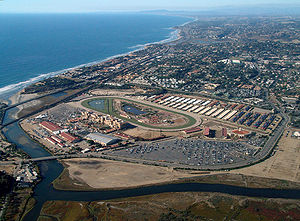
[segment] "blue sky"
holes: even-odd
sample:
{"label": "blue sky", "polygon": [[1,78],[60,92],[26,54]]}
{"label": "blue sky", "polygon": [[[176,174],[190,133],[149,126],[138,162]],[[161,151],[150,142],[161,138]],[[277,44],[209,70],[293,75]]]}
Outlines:
{"label": "blue sky", "polygon": [[240,6],[262,4],[268,4],[272,5],[277,4],[286,4],[290,5],[295,4],[299,5],[299,0],[4,0],[0,1],[0,12],[87,12],[96,11],[119,10],[139,10],[162,9],[191,10],[204,9],[213,7],[230,6]]}

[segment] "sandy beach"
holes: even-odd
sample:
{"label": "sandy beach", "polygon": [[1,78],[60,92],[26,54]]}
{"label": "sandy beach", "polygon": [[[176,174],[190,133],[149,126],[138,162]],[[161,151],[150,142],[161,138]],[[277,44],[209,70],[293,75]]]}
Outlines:
{"label": "sandy beach", "polygon": [[[36,97],[40,95],[36,94],[22,94],[20,90],[19,92],[10,97],[9,100],[11,102],[11,106],[12,105],[28,100]],[[17,106],[18,110],[14,115],[13,118],[17,118],[19,113],[24,109],[27,108],[41,104],[41,101],[39,100],[36,100]]]}

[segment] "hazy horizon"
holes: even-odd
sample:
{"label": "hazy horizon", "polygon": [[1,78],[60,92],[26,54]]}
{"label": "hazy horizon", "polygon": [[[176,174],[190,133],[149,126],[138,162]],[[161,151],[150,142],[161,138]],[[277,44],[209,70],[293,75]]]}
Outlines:
{"label": "hazy horizon", "polygon": [[42,1],[36,0],[27,0],[25,5],[23,0],[0,0],[0,12],[5,13],[77,13],[100,12],[120,12],[154,10],[187,11],[217,10],[229,8],[251,8],[255,7],[264,8],[276,8],[278,9],[288,7],[294,8],[300,7],[300,4],[298,0],[261,0],[263,1],[255,0],[246,0],[241,2],[234,0],[212,0],[208,2],[201,0],[191,0],[183,2],[182,0],[153,0],[150,2],[143,2],[135,0],[104,0],[100,2],[96,0],[87,0],[84,2],[77,0],[46,0]]}

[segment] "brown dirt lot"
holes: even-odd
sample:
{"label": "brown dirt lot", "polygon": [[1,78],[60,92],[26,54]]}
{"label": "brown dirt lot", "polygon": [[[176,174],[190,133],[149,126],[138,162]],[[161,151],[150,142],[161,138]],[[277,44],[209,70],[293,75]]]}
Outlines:
{"label": "brown dirt lot", "polygon": [[69,190],[86,190],[131,188],[141,186],[168,183],[181,183],[188,182],[201,183],[224,184],[244,187],[259,188],[294,189],[300,189],[300,183],[277,179],[273,179],[254,176],[250,176],[239,174],[235,174],[220,172],[191,171],[181,170],[174,170],[170,168],[152,166],[99,159],[72,159],[67,160],[62,160],[66,168],[60,177],[54,181],[54,187],[58,189]]}
{"label": "brown dirt lot", "polygon": [[[55,187],[61,189],[67,189],[72,188],[71,182],[78,187],[82,186],[88,189],[96,189],[119,188],[129,188],[138,186],[149,185],[158,183],[171,182],[183,177],[190,177],[199,175],[183,171],[177,171],[164,167],[160,167],[145,165],[98,159],[70,159],[62,161],[67,167],[68,173],[66,173],[54,182]],[[71,181],[68,182],[65,176],[70,177]],[[67,182],[71,185],[66,185]]]}
{"label": "brown dirt lot", "polygon": [[297,182],[300,182],[300,140],[291,137],[291,132],[286,138],[287,131],[285,131],[283,135],[278,144],[278,149],[274,155],[270,158],[263,162],[256,165],[241,169],[231,171],[231,173],[238,173],[246,175],[270,178],[280,179]]}
{"label": "brown dirt lot", "polygon": [[129,188],[138,186],[158,184],[159,183],[182,182],[220,183],[247,187],[262,188],[300,188],[299,165],[300,167],[300,140],[285,136],[286,131],[278,145],[278,149],[274,156],[259,164],[241,169],[234,170],[227,172],[214,172],[204,173],[200,171],[176,171],[169,168],[152,166],[99,159],[87,159],[63,160],[68,168],[60,179],[62,181],[57,180],[55,187],[61,189],[72,189],[76,190],[86,188],[90,190],[112,188]]}
{"label": "brown dirt lot", "polygon": [[135,127],[137,128],[130,129],[125,131],[124,133],[131,136],[135,137],[139,137],[145,139],[155,139],[161,137],[161,135],[170,136],[176,136],[174,137],[183,136],[184,134],[184,133],[180,131],[176,132],[163,132],[147,130],[143,129],[139,127]]}

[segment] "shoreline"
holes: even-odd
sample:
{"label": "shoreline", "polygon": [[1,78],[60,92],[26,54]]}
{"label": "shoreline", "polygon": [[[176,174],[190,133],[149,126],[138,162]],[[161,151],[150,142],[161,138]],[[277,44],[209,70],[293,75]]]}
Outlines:
{"label": "shoreline", "polygon": [[[41,73],[37,76],[24,81],[13,84],[8,85],[0,88],[0,94],[3,93],[3,95],[0,95],[0,101],[9,101],[11,97],[17,94],[27,86],[40,81],[46,79],[50,77],[58,76],[72,70],[80,68],[89,67],[100,64],[115,58],[123,57],[135,52],[140,51],[151,45],[162,44],[169,44],[174,43],[182,39],[181,33],[180,29],[175,27],[181,27],[197,20],[197,19],[191,17],[187,17],[183,16],[184,17],[192,20],[176,26],[165,28],[171,30],[167,38],[160,41],[152,42],[147,43],[128,47],[129,51],[124,53],[117,54],[103,59],[81,64],[71,67],[60,70],[55,71],[46,73]],[[182,17],[180,16],[172,15],[178,17]],[[129,50],[133,48],[135,50]],[[165,16],[167,15],[162,15]]]}
{"label": "shoreline", "polygon": [[[38,96],[37,94],[21,94],[21,91],[18,91],[17,93],[12,96],[8,99],[9,104],[12,105],[34,98]],[[17,119],[20,112],[24,109],[29,107],[33,105],[33,106],[41,104],[41,101],[39,100],[35,100],[24,104],[18,105],[20,106],[14,107],[18,110],[12,115],[12,119],[13,118]]]}

